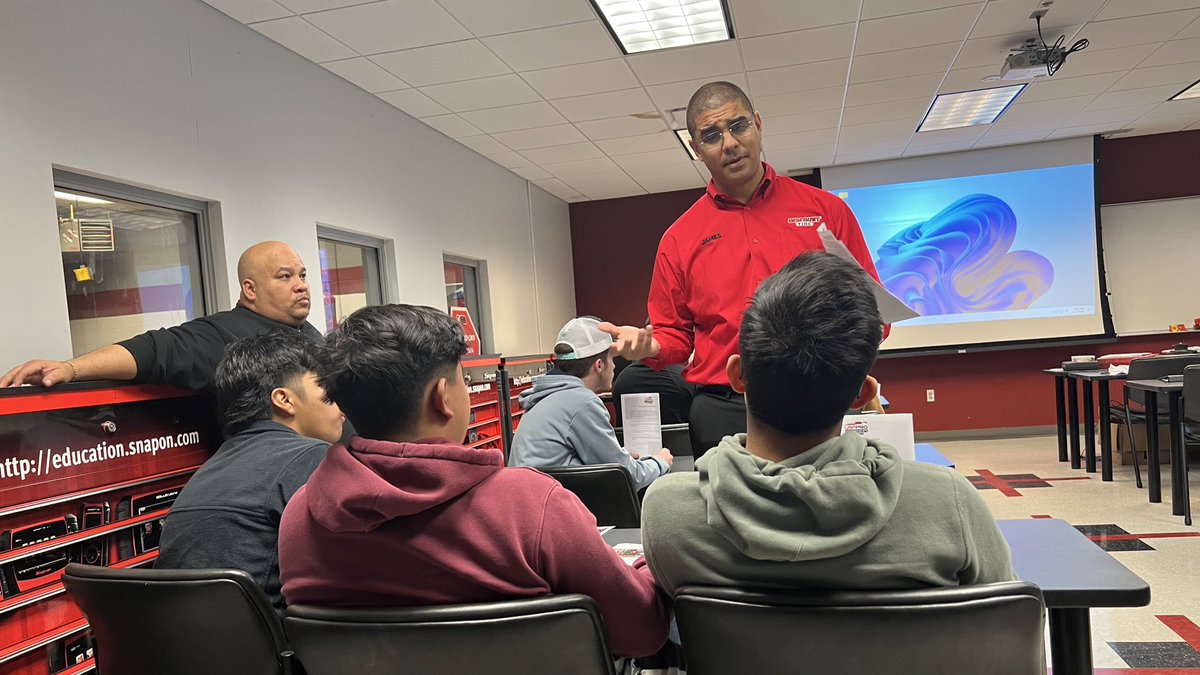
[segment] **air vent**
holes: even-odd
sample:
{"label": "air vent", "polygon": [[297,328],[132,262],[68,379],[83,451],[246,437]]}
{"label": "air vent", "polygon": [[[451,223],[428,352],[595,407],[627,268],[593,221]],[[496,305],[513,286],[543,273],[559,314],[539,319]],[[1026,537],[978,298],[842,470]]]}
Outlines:
{"label": "air vent", "polygon": [[107,219],[61,219],[59,223],[61,250],[65,252],[111,252],[115,250],[114,230],[112,221]]}

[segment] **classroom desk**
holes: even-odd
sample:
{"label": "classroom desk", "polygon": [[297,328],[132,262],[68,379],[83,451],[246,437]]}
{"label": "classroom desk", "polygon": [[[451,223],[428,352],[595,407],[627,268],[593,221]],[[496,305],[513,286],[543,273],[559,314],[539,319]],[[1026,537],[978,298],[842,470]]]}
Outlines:
{"label": "classroom desk", "polygon": [[[1054,675],[1093,673],[1089,608],[1094,607],[1139,607],[1149,604],[1151,595],[1149,585],[1065,521],[1052,519],[1025,520],[999,520],[998,525],[1012,552],[1013,566],[1019,579],[1033,583],[1041,588],[1049,617],[1051,657]],[[641,529],[613,529],[602,536],[611,546],[621,543],[641,543]]]}
{"label": "classroom desk", "polygon": [[1192,525],[1190,502],[1190,489],[1184,474],[1187,458],[1186,448],[1182,434],[1182,381],[1167,382],[1160,379],[1126,381],[1125,386],[1129,389],[1141,390],[1153,394],[1146,397],[1146,418],[1148,491],[1151,502],[1161,502],[1160,456],[1158,446],[1158,405],[1160,396],[1166,395],[1168,400],[1172,489],[1172,514],[1185,516],[1185,525]]}
{"label": "classroom desk", "polygon": [[1084,444],[1083,453],[1085,470],[1089,473],[1096,473],[1096,431],[1093,383],[1099,383],[1100,451],[1102,481],[1112,481],[1112,462],[1109,381],[1124,380],[1126,376],[1121,373],[1111,373],[1106,370],[1078,371],[1067,371],[1061,368],[1044,369],[1043,372],[1054,376],[1056,388],[1056,416],[1059,451],[1059,461],[1068,461],[1068,444],[1070,449],[1069,458],[1073,469],[1080,469],[1079,418],[1076,385],[1077,380],[1082,383],[1083,432]]}

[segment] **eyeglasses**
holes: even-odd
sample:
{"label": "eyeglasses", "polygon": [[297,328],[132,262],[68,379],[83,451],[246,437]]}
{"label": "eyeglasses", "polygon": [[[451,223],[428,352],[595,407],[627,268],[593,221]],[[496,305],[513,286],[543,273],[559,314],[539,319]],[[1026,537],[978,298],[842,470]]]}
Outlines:
{"label": "eyeglasses", "polygon": [[[736,138],[740,138],[746,135],[754,126],[753,122],[748,119],[742,118],[728,125],[727,131]],[[702,133],[699,138],[699,144],[711,147],[720,144],[723,140],[724,132],[718,129],[714,129]]]}

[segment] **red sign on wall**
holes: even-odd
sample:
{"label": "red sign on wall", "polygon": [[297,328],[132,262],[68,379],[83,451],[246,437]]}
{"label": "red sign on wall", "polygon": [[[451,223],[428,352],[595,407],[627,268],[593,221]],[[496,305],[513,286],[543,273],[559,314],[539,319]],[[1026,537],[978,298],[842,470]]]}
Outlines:
{"label": "red sign on wall", "polygon": [[477,356],[481,355],[482,351],[478,333],[466,307],[454,306],[450,308],[450,315],[460,322],[462,325],[467,345],[467,356]]}

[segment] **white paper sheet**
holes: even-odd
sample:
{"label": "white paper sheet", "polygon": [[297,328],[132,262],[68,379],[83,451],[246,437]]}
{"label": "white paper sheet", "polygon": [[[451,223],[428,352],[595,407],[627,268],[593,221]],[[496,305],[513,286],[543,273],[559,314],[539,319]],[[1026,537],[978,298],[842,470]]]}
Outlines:
{"label": "white paper sheet", "polygon": [[658,393],[622,394],[621,405],[623,421],[623,437],[625,449],[644,457],[659,451],[663,448],[661,424],[660,402]]}
{"label": "white paper sheet", "polygon": [[[888,324],[920,316],[917,312],[910,308],[880,285],[876,283],[871,286],[882,320]],[[862,267],[858,261],[823,223],[818,229],[818,233],[827,252],[852,262]]]}

